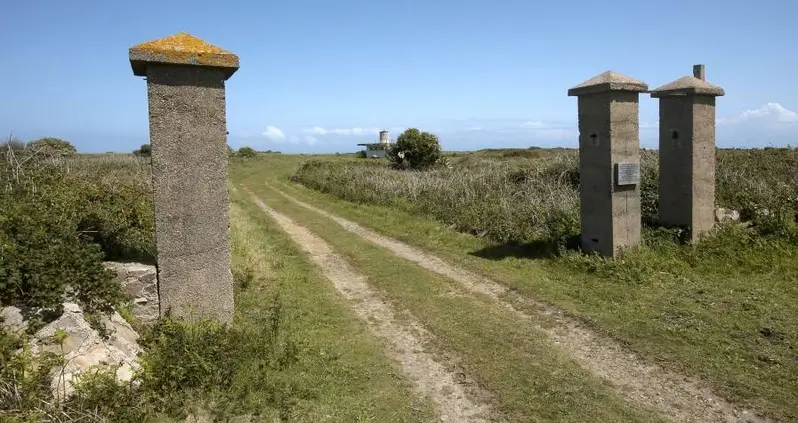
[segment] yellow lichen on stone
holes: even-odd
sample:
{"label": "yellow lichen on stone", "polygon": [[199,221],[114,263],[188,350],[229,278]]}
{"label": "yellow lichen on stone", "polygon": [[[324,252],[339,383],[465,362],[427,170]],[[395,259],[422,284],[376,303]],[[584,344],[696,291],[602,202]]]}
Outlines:
{"label": "yellow lichen on stone", "polygon": [[207,43],[204,41],[185,32],[182,32],[175,35],[156,40],[145,42],[132,47],[130,51],[147,51],[156,54],[166,56],[170,61],[179,62],[183,62],[200,65],[219,66],[238,66],[238,59],[236,55],[230,52]]}

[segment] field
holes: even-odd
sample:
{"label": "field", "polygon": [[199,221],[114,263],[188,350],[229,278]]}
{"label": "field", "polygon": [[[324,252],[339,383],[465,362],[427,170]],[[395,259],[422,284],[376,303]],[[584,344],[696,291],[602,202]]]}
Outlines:
{"label": "field", "polygon": [[[563,309],[648,361],[708,382],[723,398],[785,420],[796,419],[798,356],[793,348],[798,338],[794,316],[798,315],[798,247],[795,218],[798,193],[798,151],[787,149],[760,150],[722,150],[718,151],[717,205],[738,211],[753,225],[725,224],[714,236],[695,246],[679,244],[679,234],[653,226],[656,214],[656,152],[643,152],[644,246],[616,262],[585,256],[572,250],[574,237],[578,232],[578,201],[575,151],[534,150],[491,151],[451,157],[452,168],[428,172],[399,172],[383,166],[346,159],[306,159],[300,164],[286,156],[283,175],[252,171],[262,180],[276,177],[282,190],[295,197],[434,254],[507,285],[516,294],[536,298]],[[308,226],[316,225],[308,215]]]}
{"label": "field", "polygon": [[[656,227],[656,152],[643,151],[644,245],[613,261],[578,253],[578,175],[574,150],[500,150],[446,154],[450,166],[425,172],[395,171],[382,161],[331,155],[263,155],[230,159],[230,208],[236,299],[236,318],[232,330],[164,324],[146,333],[142,387],[90,390],[68,405],[76,412],[125,422],[166,416],[178,420],[200,404],[219,420],[243,414],[287,421],[624,421],[722,421],[743,416],[753,421],[798,419],[798,324],[798,202],[798,152],[789,149],[718,150],[717,205],[740,212],[742,222],[723,223],[713,235],[695,245],[682,244],[680,232]],[[80,155],[61,165],[53,194],[71,225],[101,247],[104,257],[152,260],[154,245],[148,162],[130,155]],[[39,416],[15,402],[19,416]],[[19,211],[36,207],[16,198]]]}

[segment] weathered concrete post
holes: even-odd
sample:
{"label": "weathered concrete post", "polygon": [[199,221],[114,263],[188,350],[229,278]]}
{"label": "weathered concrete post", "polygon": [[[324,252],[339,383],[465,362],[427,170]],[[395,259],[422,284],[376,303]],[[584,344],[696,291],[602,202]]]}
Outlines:
{"label": "weathered concrete post", "polygon": [[597,252],[605,256],[615,257],[621,248],[633,247],[639,243],[641,228],[640,193],[639,115],[639,93],[648,90],[647,85],[643,82],[611,71],[607,71],[568,90],[568,96],[578,96],[578,115],[579,137],[581,246],[585,252]]}
{"label": "weathered concrete post", "polygon": [[176,316],[190,319],[213,318],[227,324],[232,321],[234,307],[228,211],[225,82],[238,68],[239,61],[237,56],[185,33],[133,46],[128,53],[134,76],[145,76],[147,81],[152,168],[153,175],[160,313],[170,310]]}
{"label": "weathered concrete post", "polygon": [[703,233],[713,228],[715,215],[715,96],[724,96],[724,90],[705,82],[705,65],[694,65],[694,76],[686,76],[653,90],[651,96],[659,99],[659,175],[659,222],[665,226],[690,228],[690,240],[696,241]]}

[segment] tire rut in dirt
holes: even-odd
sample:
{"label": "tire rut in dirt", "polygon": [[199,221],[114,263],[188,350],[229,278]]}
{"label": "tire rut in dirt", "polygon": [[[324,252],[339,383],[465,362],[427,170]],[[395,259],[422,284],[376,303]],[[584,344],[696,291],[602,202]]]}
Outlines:
{"label": "tire rut in dirt", "polygon": [[342,257],[335,253],[328,243],[288,217],[267,206],[249,190],[244,188],[258,206],[273,219],[308,255],[313,263],[321,270],[324,275],[347,300],[358,316],[365,322],[375,335],[387,343],[386,354],[398,362],[412,381],[417,392],[427,397],[435,404],[441,421],[448,422],[478,422],[487,421],[489,410],[487,406],[471,399],[462,384],[458,383],[455,374],[446,369],[437,358],[425,351],[424,344],[433,338],[420,323],[411,316],[404,315],[400,324],[392,307],[379,298],[369,285],[367,277],[359,273]]}
{"label": "tire rut in dirt", "polygon": [[330,219],[348,231],[428,270],[437,273],[457,282],[473,293],[485,295],[511,312],[534,328],[547,334],[552,342],[587,370],[611,383],[618,393],[640,404],[659,410],[665,415],[678,422],[700,422],[749,423],[772,422],[752,411],[737,407],[715,394],[704,383],[666,370],[659,366],[648,364],[613,340],[603,337],[576,319],[550,304],[531,298],[516,295],[514,299],[535,310],[554,323],[553,327],[542,325],[536,321],[535,316],[520,310],[504,298],[511,290],[506,286],[449,263],[433,255],[389,237],[381,235],[354,222],[308,204],[267,183],[268,187],[298,205]]}

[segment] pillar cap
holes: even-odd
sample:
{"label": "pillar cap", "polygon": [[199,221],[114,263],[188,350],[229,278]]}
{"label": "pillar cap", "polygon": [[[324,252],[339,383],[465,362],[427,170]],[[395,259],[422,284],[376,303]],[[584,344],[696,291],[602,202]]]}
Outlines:
{"label": "pillar cap", "polygon": [[619,73],[610,70],[600,74],[580,84],[575,86],[568,90],[568,96],[579,96],[587,94],[592,94],[616,91],[644,92],[648,90],[648,85],[641,81]]}
{"label": "pillar cap", "polygon": [[691,76],[685,76],[655,89],[650,92],[651,97],[656,98],[675,96],[695,95],[718,96],[723,96],[726,92],[721,88],[713,85],[701,79]]}
{"label": "pillar cap", "polygon": [[202,66],[219,68],[225,70],[225,79],[229,78],[239,68],[239,58],[234,54],[208,43],[185,32],[163,38],[142,43],[129,48],[129,58],[134,75],[139,76],[147,76],[146,69],[148,64],[153,63],[194,66]]}

